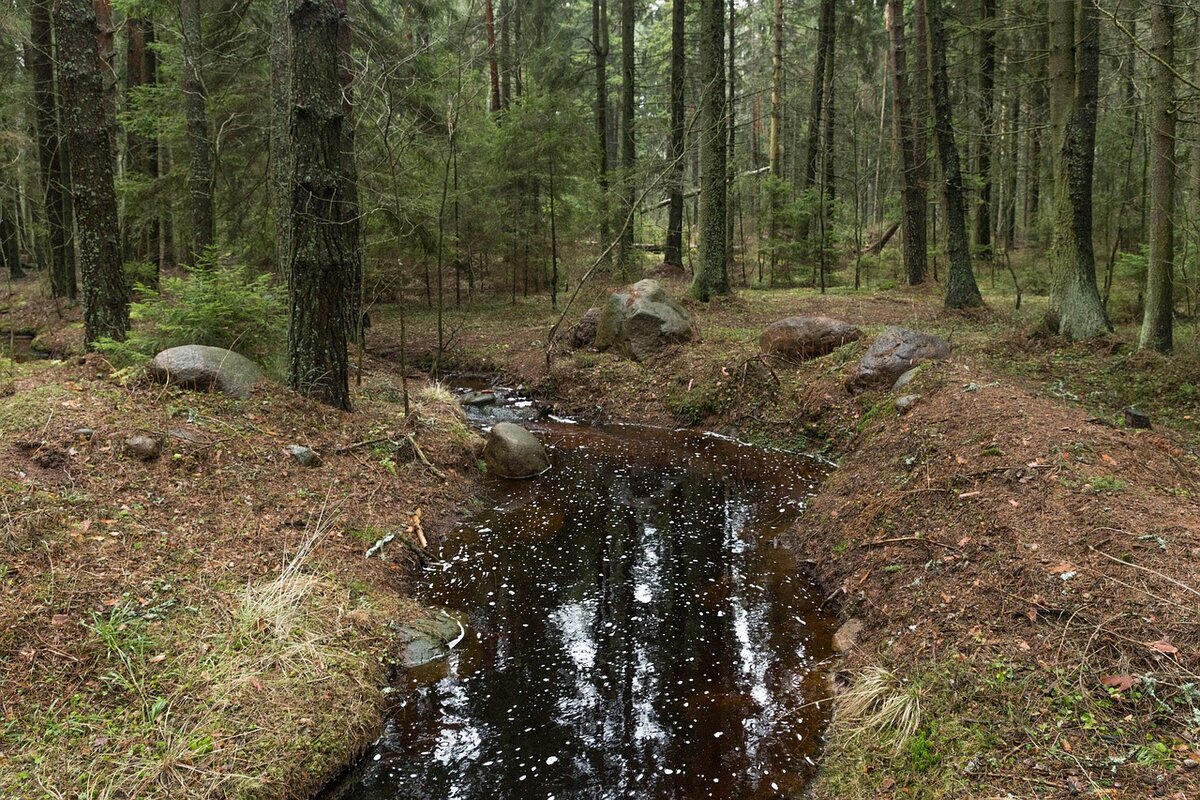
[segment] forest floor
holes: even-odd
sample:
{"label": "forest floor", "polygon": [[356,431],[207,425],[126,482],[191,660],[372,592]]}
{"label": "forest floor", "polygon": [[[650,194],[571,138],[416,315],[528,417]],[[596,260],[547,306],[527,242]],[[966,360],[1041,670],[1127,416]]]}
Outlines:
{"label": "forest floor", "polygon": [[[1038,797],[1200,797],[1200,345],[1187,327],[1172,358],[1136,354],[1128,326],[1101,342],[1073,346],[1038,333],[1039,298],[1014,313],[1011,296],[987,293],[988,311],[947,315],[932,292],[818,293],[808,290],[743,291],[704,307],[688,301],[702,338],[641,364],[560,344],[546,369],[546,334],[555,318],[543,296],[446,312],[444,371],[492,376],[580,418],[705,427],[765,445],[820,452],[839,462],[791,537],[829,592],[827,607],[865,626],[836,673],[848,689],[831,731],[815,798]],[[180,786],[220,786],[248,797],[300,797],[375,731],[387,669],[388,622],[418,612],[405,597],[405,550],[383,560],[363,559],[365,548],[419,510],[431,539],[472,506],[475,444],[441,392],[424,392],[413,418],[398,410],[399,318],[395,306],[373,310],[363,392],[355,415],[333,412],[272,388],[245,402],[116,380],[98,357],[4,365],[0,383],[0,479],[6,524],[0,538],[0,708],[0,795],[52,797],[57,786],[91,797],[190,796]],[[944,335],[955,345],[951,359],[924,368],[909,389],[922,398],[902,416],[889,393],[847,394],[843,378],[875,333],[891,323]],[[803,365],[770,364],[757,358],[757,337],[766,323],[797,313],[822,313],[860,325],[868,337]],[[432,312],[410,311],[408,354],[416,378],[430,364],[437,340]],[[401,453],[370,446],[338,453],[337,447],[412,431],[446,480]],[[44,303],[11,301],[5,327],[45,330],[53,311]],[[144,430],[167,442],[161,458],[147,464],[121,454],[124,437]],[[322,468],[302,470],[282,452],[291,443],[311,445],[327,456]],[[1125,430],[1121,410],[1133,404],[1152,415],[1152,431]],[[573,321],[600,296],[597,288],[567,315]]]}

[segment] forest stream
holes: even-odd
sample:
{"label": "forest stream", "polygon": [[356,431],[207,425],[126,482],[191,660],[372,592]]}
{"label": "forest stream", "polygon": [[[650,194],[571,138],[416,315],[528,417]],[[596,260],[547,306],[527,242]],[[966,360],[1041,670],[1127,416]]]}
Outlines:
{"label": "forest stream", "polygon": [[[465,613],[466,629],[445,658],[403,673],[383,735],[326,795],[331,800],[399,800],[403,798],[551,798],[666,797],[761,798],[796,796],[811,777],[824,724],[825,667],[834,620],[820,611],[821,594],[796,557],[775,538],[800,515],[827,467],[815,459],[750,446],[710,434],[637,426],[591,426],[556,420],[529,425],[550,448],[554,469],[531,482],[489,479],[485,509],[447,538],[421,576],[418,596],[424,603]],[[511,405],[492,408],[491,415],[513,413]]]}

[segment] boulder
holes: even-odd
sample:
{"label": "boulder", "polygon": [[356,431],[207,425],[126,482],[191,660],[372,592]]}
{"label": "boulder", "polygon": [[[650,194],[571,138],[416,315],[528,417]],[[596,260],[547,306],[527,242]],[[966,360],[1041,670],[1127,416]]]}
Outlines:
{"label": "boulder", "polygon": [[237,353],[223,348],[200,345],[185,345],[165,350],[157,354],[150,365],[150,373],[157,380],[164,383],[174,383],[190,389],[219,392],[237,398],[247,398],[254,385],[263,379],[262,372],[253,362]]}
{"label": "boulder", "polygon": [[847,389],[855,394],[874,388],[893,385],[900,376],[921,362],[928,360],[939,360],[947,358],[951,349],[950,343],[943,339],[906,328],[893,326],[888,328],[877,337],[861,360],[852,371],[846,382]]}
{"label": "boulder", "polygon": [[545,449],[539,440],[527,430],[513,423],[501,422],[494,425],[486,438],[483,453],[483,458],[489,470],[500,477],[517,479],[533,477],[542,473],[549,469],[551,465]]}
{"label": "boulder", "polygon": [[400,626],[397,630],[399,649],[398,655],[400,663],[406,668],[414,668],[445,657],[464,638],[466,630],[465,620],[458,614],[452,614],[440,609],[430,609],[424,614]]}
{"label": "boulder", "polygon": [[894,402],[894,406],[897,412],[904,414],[911,410],[917,403],[920,399],[921,395],[917,394],[907,394],[897,398]]}
{"label": "boulder", "polygon": [[833,636],[832,645],[835,652],[842,653],[848,652],[856,647],[864,627],[863,622],[856,618],[851,618],[841,625]]}
{"label": "boulder", "polygon": [[763,353],[794,361],[801,361],[825,355],[848,342],[856,341],[863,336],[862,331],[846,322],[823,316],[793,316],[774,322],[764,330],[760,337],[760,348]]}
{"label": "boulder", "polygon": [[157,458],[161,451],[161,443],[157,438],[144,435],[135,435],[126,439],[124,443],[124,450],[127,455],[143,461],[149,461]]}
{"label": "boulder", "polygon": [[598,327],[602,312],[601,307],[593,307],[588,309],[580,320],[573,328],[571,334],[571,348],[580,349],[592,346],[595,341]]}
{"label": "boulder", "polygon": [[691,316],[657,281],[646,279],[616,291],[611,295],[600,316],[595,339],[595,347],[600,350],[614,350],[637,361],[641,361],[670,344],[692,341],[697,333]]}

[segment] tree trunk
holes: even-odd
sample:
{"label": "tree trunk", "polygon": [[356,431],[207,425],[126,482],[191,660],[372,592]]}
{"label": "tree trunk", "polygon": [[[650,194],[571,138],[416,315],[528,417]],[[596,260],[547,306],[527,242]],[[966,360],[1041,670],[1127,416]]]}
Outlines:
{"label": "tree trunk", "polygon": [[188,170],[188,194],[192,222],[190,251],[193,260],[198,259],[214,241],[213,171],[205,86],[203,82],[201,63],[203,48],[200,0],[180,0],[183,57],[182,84],[187,146],[189,155]]}
{"label": "tree trunk", "polygon": [[609,155],[608,148],[608,109],[607,62],[609,51],[607,0],[592,0],[592,14],[593,44],[595,64],[595,119],[597,143],[598,181],[600,200],[599,248],[607,253],[610,234],[610,220],[608,200],[609,185],[608,174]]}
{"label": "tree trunk", "polygon": [[981,25],[979,55],[979,92],[982,130],[978,145],[976,169],[980,181],[979,202],[976,209],[975,228],[975,243],[981,253],[990,254],[993,236],[991,224],[993,184],[992,177],[992,162],[993,138],[995,134],[995,73],[996,55],[995,36],[996,0],[981,0]]}
{"label": "tree trunk", "polygon": [[781,145],[783,91],[783,0],[775,0],[775,4],[772,31],[773,37],[771,110],[768,147],[768,165],[770,175],[776,178],[782,178]]}
{"label": "tree trunk", "polygon": [[[1050,253],[1051,284],[1048,324],[1060,334],[1076,341],[1104,334],[1109,328],[1097,287],[1092,239],[1092,204],[1099,65],[1099,36],[1098,13],[1090,0],[1075,3],[1051,3],[1049,11],[1050,121],[1058,152],[1055,164],[1055,224]],[[1079,7],[1078,30],[1074,21]]]}
{"label": "tree trunk", "polygon": [[924,190],[917,179],[918,155],[915,149],[915,121],[910,105],[909,88],[907,82],[907,62],[904,34],[903,0],[888,0],[889,32],[893,79],[893,117],[900,153],[901,167],[904,186],[902,203],[904,258],[906,280],[909,285],[919,285],[926,280],[926,200]]}
{"label": "tree trunk", "polygon": [[683,183],[685,164],[685,108],[684,101],[686,61],[685,48],[686,0],[673,0],[672,15],[670,136],[669,203],[667,233],[664,251],[664,265],[682,268],[683,190]]}
{"label": "tree trunk", "polygon": [[[290,121],[289,93],[291,64],[290,43],[288,32],[288,0],[271,0],[271,43],[270,47],[272,111],[270,137],[270,188],[271,208],[274,225],[277,273],[286,276],[291,261],[290,246],[290,226],[291,200],[290,183],[292,151],[288,126]],[[170,230],[170,220],[163,220],[163,244],[165,249]]]}
{"label": "tree trunk", "polygon": [[945,303],[948,308],[980,307],[983,303],[972,269],[960,162],[953,125],[949,84],[946,60],[946,45],[942,0],[927,0],[928,26],[929,34],[934,125],[942,171],[948,246],[950,264]]}
{"label": "tree trunk", "polygon": [[489,66],[490,88],[490,110],[494,113],[501,111],[501,99],[500,76],[497,52],[493,0],[485,0],[484,6]]}
{"label": "tree trunk", "polygon": [[113,176],[112,133],[105,118],[104,83],[101,71],[95,10],[87,0],[57,0],[53,14],[60,95],[62,99],[62,129],[71,156],[70,165],[74,197],[74,213],[78,236],[79,267],[82,274],[85,343],[89,346],[103,336],[123,341],[129,326],[128,290],[121,263],[117,207]]}
{"label": "tree trunk", "polygon": [[726,220],[727,193],[726,164],[727,151],[724,56],[724,0],[699,0],[700,34],[699,84],[701,88],[699,132],[700,137],[699,262],[692,286],[693,296],[706,302],[714,295],[728,294],[730,290],[727,271]]}
{"label": "tree trunk", "polygon": [[1175,18],[1174,3],[1167,0],[1150,0],[1151,46],[1152,55],[1150,93],[1151,167],[1149,198],[1149,258],[1143,319],[1139,347],[1165,353],[1172,349],[1173,339],[1174,192],[1176,179],[1175,152],[1176,110],[1173,66],[1175,43]]}
{"label": "tree trunk", "polygon": [[512,93],[512,64],[511,57],[512,51],[510,27],[512,4],[512,0],[500,0],[501,31],[500,36],[500,60],[502,109],[510,108]]}
{"label": "tree trunk", "polygon": [[925,262],[928,267],[929,217],[929,170],[930,162],[928,129],[932,115],[930,104],[930,79],[927,19],[925,0],[914,0],[914,26],[915,68],[911,92],[914,123],[914,152],[915,160],[914,177],[919,188],[924,207],[923,215],[924,235],[926,250]]}
{"label": "tree trunk", "polygon": [[66,160],[59,126],[57,100],[54,90],[54,58],[50,14],[51,0],[32,0],[31,5],[31,47],[29,51],[30,68],[32,72],[37,146],[42,190],[51,248],[50,274],[52,295],[75,303],[77,292],[74,250],[68,225],[70,199],[65,178]]}
{"label": "tree trunk", "polygon": [[[726,128],[727,138],[726,179],[729,187],[733,187],[736,176],[736,79],[737,75],[736,42],[736,10],[737,0],[727,0],[728,13],[726,58],[727,64]],[[727,198],[726,217],[726,252],[727,273],[736,263],[734,251],[734,206],[736,199],[736,191],[733,198]]]}
{"label": "tree trunk", "polygon": [[349,299],[361,258],[357,233],[358,210],[354,190],[353,152],[347,150],[349,120],[341,48],[349,18],[334,0],[287,0],[287,40],[290,62],[288,79],[289,197],[290,257],[287,270],[289,314],[288,385],[303,394],[343,409],[350,408],[347,345],[354,323]]}
{"label": "tree trunk", "polygon": [[818,28],[818,38],[810,102],[809,124],[807,139],[806,163],[801,190],[807,190],[815,183],[817,170],[824,104],[823,92],[826,81],[827,59],[830,48],[826,44],[832,36],[835,8],[835,0],[821,0]]}
{"label": "tree trunk", "polygon": [[618,251],[618,265],[623,279],[627,279],[634,274],[636,264],[634,250],[635,189],[634,172],[636,164],[635,143],[635,25],[634,0],[621,0],[622,76],[621,151],[622,172],[621,176],[622,194],[622,225]]}
{"label": "tree trunk", "polygon": [[0,202],[0,264],[7,268],[10,280],[18,280],[24,278],[25,274],[20,263],[20,248],[16,221],[10,210],[10,205],[6,202]]}

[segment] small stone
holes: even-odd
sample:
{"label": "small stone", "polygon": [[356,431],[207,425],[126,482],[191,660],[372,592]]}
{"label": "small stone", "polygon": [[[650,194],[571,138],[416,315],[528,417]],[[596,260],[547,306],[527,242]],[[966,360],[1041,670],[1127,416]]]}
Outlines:
{"label": "small stone", "polygon": [[1124,415],[1125,425],[1130,428],[1139,429],[1152,429],[1151,420],[1148,414],[1134,407],[1128,407],[1124,409]]}
{"label": "small stone", "polygon": [[914,367],[901,374],[896,380],[892,387],[893,392],[898,391],[906,386],[919,375],[921,371],[921,367]]}
{"label": "small stone", "polygon": [[91,440],[93,437],[95,432],[92,428],[80,428],[73,430],[71,434],[73,438],[87,440]]}
{"label": "small stone", "polygon": [[894,401],[894,405],[897,411],[903,414],[908,412],[920,399],[922,395],[916,394],[909,394],[899,397]]}
{"label": "small stone", "polygon": [[125,439],[124,450],[126,454],[143,461],[149,461],[159,457],[161,450],[161,444],[157,438],[144,435],[136,435]]}
{"label": "small stone", "polygon": [[473,407],[491,405],[497,402],[497,397],[494,391],[486,391],[472,392],[463,396],[460,400],[460,403],[465,406],[469,406]]}
{"label": "small stone", "polygon": [[1191,758],[1183,759],[1183,768],[1190,770],[1196,769],[1199,765],[1200,767],[1200,762],[1196,761],[1197,760]]}
{"label": "small stone", "polygon": [[289,455],[302,467],[318,467],[322,465],[322,460],[320,456],[316,451],[309,447],[296,444],[286,446],[285,451]]}
{"label": "small stone", "polygon": [[864,626],[862,621],[856,618],[852,618],[841,626],[833,636],[832,645],[835,652],[843,653],[848,652],[856,646]]}

